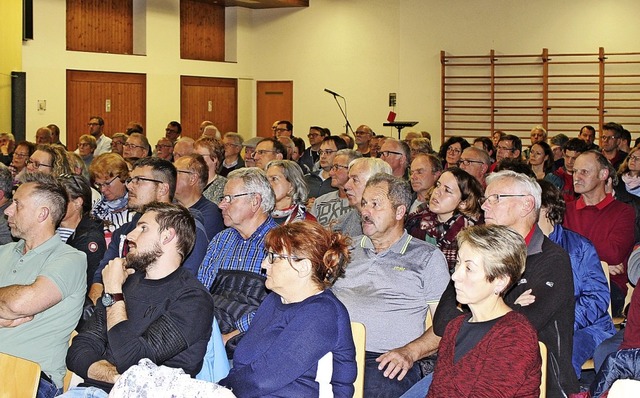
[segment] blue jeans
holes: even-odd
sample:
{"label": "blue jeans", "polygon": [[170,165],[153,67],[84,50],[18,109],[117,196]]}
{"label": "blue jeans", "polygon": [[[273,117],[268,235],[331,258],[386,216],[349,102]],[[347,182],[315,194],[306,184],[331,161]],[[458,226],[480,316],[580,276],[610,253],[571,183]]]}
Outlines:
{"label": "blue jeans", "polygon": [[72,387],[65,393],[60,397],[71,398],[108,398],[108,393],[98,388],[94,387]]}
{"label": "blue jeans", "polygon": [[428,393],[431,384],[433,380],[433,372],[422,378],[422,379],[401,396],[400,398],[425,398]]}
{"label": "blue jeans", "polygon": [[596,373],[599,371],[608,355],[618,350],[623,340],[624,334],[624,328],[611,337],[603,341],[596,349],[593,357],[594,359],[594,364]]}
{"label": "blue jeans", "polygon": [[39,383],[37,391],[36,398],[52,398],[57,396],[62,393],[62,389],[57,388],[56,385],[41,377]]}
{"label": "blue jeans", "polygon": [[364,392],[364,396],[368,398],[396,398],[400,396],[421,379],[421,374],[419,364],[415,363],[413,367],[406,374],[402,381],[395,379],[390,379],[384,376],[383,371],[378,370],[379,363],[374,360],[381,355],[380,353],[366,352],[365,357]]}

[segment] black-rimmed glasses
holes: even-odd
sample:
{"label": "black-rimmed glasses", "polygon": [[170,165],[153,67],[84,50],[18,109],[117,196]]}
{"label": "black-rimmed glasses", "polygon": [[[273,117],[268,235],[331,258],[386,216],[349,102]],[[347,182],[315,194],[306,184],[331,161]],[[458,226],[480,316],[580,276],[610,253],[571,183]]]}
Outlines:
{"label": "black-rimmed glasses", "polygon": [[119,178],[119,175],[117,175],[108,181],[103,183],[94,183],[94,188],[99,191],[104,187],[110,187],[113,182],[118,178]]}
{"label": "black-rimmed glasses", "polygon": [[125,184],[127,185],[131,184],[136,185],[138,185],[140,181],[144,181],[156,183],[163,183],[163,181],[145,177],[138,176],[134,177],[130,177],[125,180]]}
{"label": "black-rimmed glasses", "polygon": [[303,260],[301,258],[294,256],[289,256],[268,251],[267,254],[266,258],[268,263],[270,264],[274,264],[274,262],[278,259],[283,259],[297,261]]}

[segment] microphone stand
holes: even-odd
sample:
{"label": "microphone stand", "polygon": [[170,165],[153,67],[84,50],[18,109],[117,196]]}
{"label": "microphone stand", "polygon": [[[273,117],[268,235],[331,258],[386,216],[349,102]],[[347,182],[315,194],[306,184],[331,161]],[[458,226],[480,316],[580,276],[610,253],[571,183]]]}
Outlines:
{"label": "microphone stand", "polygon": [[345,108],[343,109],[337,98],[340,95],[338,95],[334,93],[329,93],[332,94],[345,120],[345,133],[348,137],[349,135],[349,130],[351,130],[351,136],[355,136],[352,128],[349,122],[346,111],[347,107],[346,99],[344,97],[340,96],[343,100],[344,102]]}

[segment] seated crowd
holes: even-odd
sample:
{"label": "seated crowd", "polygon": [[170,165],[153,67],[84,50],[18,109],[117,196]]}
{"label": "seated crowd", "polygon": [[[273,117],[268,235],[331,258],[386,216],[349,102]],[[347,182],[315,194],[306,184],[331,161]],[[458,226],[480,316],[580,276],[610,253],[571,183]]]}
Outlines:
{"label": "seated crowd", "polygon": [[[291,121],[275,121],[271,137],[246,139],[236,132],[221,133],[209,120],[201,123],[199,139],[183,137],[180,123],[172,120],[153,150],[139,123],[129,123],[124,132],[106,136],[102,117],[93,116],[74,153],[61,144],[56,124],[38,129],[35,142],[16,142],[11,134],[0,134],[0,225],[0,257],[7,259],[0,268],[0,351],[39,363],[41,371],[37,397],[47,398],[62,395],[64,374],[72,371],[83,380],[63,394],[72,397],[132,394],[146,369],[180,369],[182,390],[242,397],[354,396],[356,377],[364,379],[363,397],[539,397],[543,388],[547,397],[602,397],[617,379],[640,379],[640,293],[631,290],[640,275],[640,147],[630,148],[630,133],[613,121],[602,126],[601,147],[595,146],[596,129],[585,125],[573,139],[561,133],[551,138],[542,126],[532,127],[528,149],[518,136],[497,131],[486,137],[449,136],[435,153],[429,133],[408,132],[404,140],[378,135],[367,125],[359,125],[353,136],[332,134],[328,128],[310,126],[306,142],[294,135]],[[351,321],[365,325],[364,374],[359,375]],[[627,316],[626,327],[616,331],[612,318]],[[596,373],[582,370],[590,358]],[[547,347],[542,359],[538,341]],[[211,366],[214,357],[224,366]]]}

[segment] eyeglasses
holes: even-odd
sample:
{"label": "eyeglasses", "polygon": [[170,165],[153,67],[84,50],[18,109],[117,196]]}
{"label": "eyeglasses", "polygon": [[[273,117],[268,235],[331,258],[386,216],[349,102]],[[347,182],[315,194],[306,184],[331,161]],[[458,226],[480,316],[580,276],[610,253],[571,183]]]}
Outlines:
{"label": "eyeglasses", "polygon": [[194,172],[187,170],[183,170],[177,169],[178,174],[179,173],[190,174],[194,174]]}
{"label": "eyeglasses", "polygon": [[88,126],[99,126],[100,124],[95,122],[92,122],[88,123]]}
{"label": "eyeglasses", "polygon": [[125,184],[128,185],[130,184],[137,185],[142,181],[152,182],[157,183],[163,183],[163,181],[145,177],[137,176],[135,177],[130,177],[125,180]]}
{"label": "eyeglasses", "polygon": [[78,147],[84,147],[92,145],[88,143],[84,143],[80,142],[82,143],[78,143]]}
{"label": "eyeglasses", "polygon": [[126,143],[122,146],[129,148],[136,148],[147,149],[143,146],[137,145],[130,143]]}
{"label": "eyeglasses", "polygon": [[336,171],[337,171],[341,169],[346,170],[350,169],[348,168],[350,167],[341,165],[335,164],[333,166],[332,164],[331,170]]}
{"label": "eyeglasses", "polygon": [[468,166],[472,163],[473,163],[484,164],[482,163],[484,162],[475,160],[467,159],[460,159],[458,163],[457,162],[458,166],[463,165]]}
{"label": "eyeglasses", "polygon": [[480,198],[480,202],[482,206],[485,202],[487,202],[491,205],[495,205],[495,204],[499,203],[502,198],[515,197],[520,197],[531,196],[527,194],[494,194],[487,197],[484,197]]}
{"label": "eyeglasses", "polygon": [[113,140],[111,143],[111,147],[120,145],[121,146],[125,145],[124,144],[124,142],[116,140]]}
{"label": "eyeglasses", "polygon": [[456,148],[450,147],[447,149],[448,154],[449,153],[457,154],[461,153],[461,150]]}
{"label": "eyeglasses", "polygon": [[171,148],[174,146],[167,144],[158,144],[154,147],[158,150],[164,148]]}
{"label": "eyeglasses", "polygon": [[512,148],[501,146],[497,146],[497,150],[500,151],[514,151],[515,149],[516,148]]}
{"label": "eyeglasses", "polygon": [[230,204],[235,198],[250,195],[256,194],[256,192],[246,192],[248,193],[244,193],[232,195],[226,195],[222,196],[219,198],[219,202],[222,203]]}
{"label": "eyeglasses", "polygon": [[283,259],[297,261],[303,260],[302,259],[295,256],[290,256],[279,254],[269,251],[268,250],[266,258],[269,264],[274,264],[274,262],[278,259]]}
{"label": "eyeglasses", "polygon": [[224,144],[225,149],[226,148],[234,147],[238,147],[242,146],[239,144],[228,143]]}
{"label": "eyeglasses", "polygon": [[382,151],[377,153],[379,154],[377,155],[387,157],[391,155],[389,154],[392,154],[400,156],[404,155],[403,153],[395,151]]}
{"label": "eyeglasses", "polygon": [[34,165],[35,168],[39,168],[41,166],[52,168],[53,168],[53,165],[41,163],[37,161],[31,160],[33,159],[28,159],[26,163],[29,165],[30,164]]}
{"label": "eyeglasses", "polygon": [[338,151],[329,149],[323,150],[322,149],[317,152],[321,155],[326,155],[328,156]]}
{"label": "eyeglasses", "polygon": [[629,156],[628,158],[629,162],[633,161],[637,161],[636,162],[640,160],[640,156]]}
{"label": "eyeglasses", "polygon": [[290,131],[286,128],[276,128],[275,131],[277,132],[279,132]]}
{"label": "eyeglasses", "polygon": [[356,137],[357,136],[363,136],[361,135],[369,134],[369,133],[365,131],[359,131],[361,130],[355,132]]}
{"label": "eyeglasses", "polygon": [[119,175],[117,175],[108,181],[103,183],[94,183],[94,185],[95,189],[99,191],[104,187],[110,187],[113,182],[118,178],[119,178]]}
{"label": "eyeglasses", "polygon": [[14,152],[13,157],[21,158],[25,158],[29,156],[29,154],[27,153],[22,153]]}
{"label": "eyeglasses", "polygon": [[261,156],[265,155],[267,153],[277,153],[277,151],[275,150],[256,150],[258,151],[254,151],[254,155],[257,154]]}
{"label": "eyeglasses", "polygon": [[312,138],[314,138],[320,136],[320,134],[316,133],[311,133],[306,136],[311,139]]}
{"label": "eyeglasses", "polygon": [[614,135],[606,136],[608,135],[604,135],[600,138],[604,141],[608,141],[608,140],[616,138]]}

